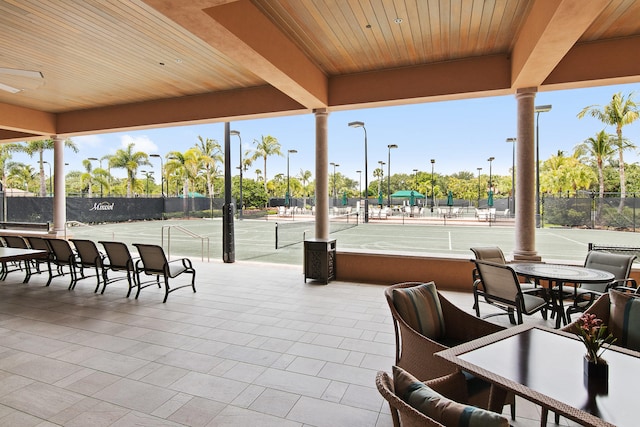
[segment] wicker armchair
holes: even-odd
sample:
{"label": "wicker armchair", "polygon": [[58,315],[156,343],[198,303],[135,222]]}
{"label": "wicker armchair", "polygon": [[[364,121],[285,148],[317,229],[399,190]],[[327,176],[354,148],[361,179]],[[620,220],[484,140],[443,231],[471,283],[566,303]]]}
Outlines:
{"label": "wicker armchair", "polygon": [[[395,364],[409,372],[422,381],[426,381],[445,376],[457,372],[457,367],[442,359],[433,355],[454,345],[466,342],[503,330],[503,327],[476,317],[458,308],[439,293],[437,293],[441,308],[446,331],[446,335],[443,340],[435,341],[419,333],[406,322],[395,307],[393,294],[394,290],[422,285],[422,282],[406,282],[390,286],[385,289],[385,296],[392,314],[396,343],[396,353]],[[471,395],[469,403],[485,409],[489,407],[489,389]],[[511,405],[512,418],[515,418],[515,398],[513,394],[509,394],[505,403]]]}
{"label": "wicker armchair", "polygon": [[[413,408],[395,394],[393,380],[387,372],[379,371],[376,377],[376,385],[379,392],[389,404],[393,421],[394,427],[421,427],[428,426],[443,427],[443,425]],[[442,377],[425,382],[425,384],[444,396],[461,403],[466,403],[468,397],[466,392],[465,377],[459,371]]]}

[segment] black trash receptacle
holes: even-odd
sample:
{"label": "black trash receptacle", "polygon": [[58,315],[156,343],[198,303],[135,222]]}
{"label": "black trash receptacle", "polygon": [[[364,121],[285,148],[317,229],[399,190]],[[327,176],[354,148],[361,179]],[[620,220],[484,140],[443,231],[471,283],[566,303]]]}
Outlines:
{"label": "black trash receptacle", "polygon": [[305,284],[307,279],[311,279],[324,282],[326,284],[331,280],[336,279],[336,268],[335,264],[336,254],[336,239],[321,239],[313,238],[304,240],[304,270]]}

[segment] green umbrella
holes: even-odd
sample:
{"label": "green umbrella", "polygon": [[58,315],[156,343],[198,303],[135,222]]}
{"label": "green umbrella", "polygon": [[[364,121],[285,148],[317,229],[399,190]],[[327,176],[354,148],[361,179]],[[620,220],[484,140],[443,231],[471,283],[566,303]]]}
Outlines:
{"label": "green umbrella", "polygon": [[342,205],[345,206],[347,205],[347,194],[345,190],[343,193],[342,201]]}
{"label": "green umbrella", "polygon": [[285,205],[288,206],[289,206],[289,194],[288,190],[285,194]]}
{"label": "green umbrella", "polygon": [[382,192],[379,192],[378,199],[378,204],[381,205],[382,205],[383,201],[382,196]]}
{"label": "green umbrella", "polygon": [[494,203],[493,196],[493,191],[490,190],[488,193],[488,197],[487,204],[489,207],[493,207]]}
{"label": "green umbrella", "polygon": [[447,202],[447,206],[451,207],[452,206],[454,205],[453,196],[452,191],[450,190],[448,191]]}
{"label": "green umbrella", "polygon": [[410,194],[409,202],[410,206],[414,206],[415,202],[415,192],[412,190]]}

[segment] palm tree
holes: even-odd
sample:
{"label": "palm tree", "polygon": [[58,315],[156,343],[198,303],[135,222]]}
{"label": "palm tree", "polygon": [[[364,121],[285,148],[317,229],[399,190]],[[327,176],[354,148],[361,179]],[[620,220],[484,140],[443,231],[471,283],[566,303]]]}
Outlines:
{"label": "palm tree", "polygon": [[300,173],[299,173],[298,177],[302,183],[304,189],[303,196],[303,207],[307,208],[306,207],[307,189],[309,182],[312,175],[311,171],[307,170],[304,170],[300,169]]}
{"label": "palm tree", "polygon": [[[21,150],[28,154],[32,158],[34,154],[38,153],[39,159],[38,161],[39,165],[40,185],[40,196],[42,197],[46,196],[46,185],[44,168],[43,163],[43,154],[45,150],[54,150],[54,139],[47,139],[45,140],[36,140],[27,142],[25,147],[23,145]],[[64,142],[64,146],[72,149],[76,153],[79,151],[73,140],[67,139]]]}
{"label": "palm tree", "polygon": [[604,129],[597,133],[595,137],[590,137],[576,147],[576,154],[579,156],[587,155],[595,160],[598,172],[599,190],[599,198],[602,199],[604,195],[604,178],[603,167],[604,161],[610,159],[615,152],[614,144],[613,146],[611,135],[607,134]]}
{"label": "palm tree", "polygon": [[19,163],[12,163],[9,167],[9,174],[7,180],[8,184],[15,188],[21,188],[23,185],[25,190],[27,193],[29,190],[29,185],[37,178],[37,174],[32,166],[27,164]]}
{"label": "palm tree", "polygon": [[92,184],[93,178],[91,161],[85,158],[82,162],[86,172],[82,173],[80,178],[82,187],[88,188],[87,193],[87,198],[92,198]]}
{"label": "palm tree", "polygon": [[268,135],[262,137],[260,141],[254,139],[254,144],[256,144],[256,148],[252,157],[252,160],[256,160],[259,158],[263,158],[264,162],[264,169],[263,173],[264,179],[264,188],[267,193],[267,161],[268,157],[275,155],[284,156],[280,150],[281,146],[277,139],[272,136]]}
{"label": "palm tree", "polygon": [[588,114],[607,125],[615,126],[616,130],[617,139],[616,143],[619,155],[619,166],[621,202],[620,200],[619,211],[621,212],[624,205],[624,200],[626,196],[626,188],[625,167],[623,154],[624,150],[633,147],[629,144],[625,144],[622,134],[622,130],[623,126],[631,124],[640,117],[637,104],[633,100],[633,93],[629,94],[626,98],[620,92],[613,95],[611,102],[603,107],[597,105],[587,106],[576,116],[581,119]]}
{"label": "palm tree", "polygon": [[257,169],[255,170],[256,176],[256,182],[260,181],[262,173],[263,172],[259,169]]}
{"label": "palm tree", "polygon": [[183,204],[185,212],[187,211],[189,190],[189,184],[195,181],[201,169],[201,151],[196,148],[191,148],[184,152],[174,151],[168,153],[167,156],[168,161],[165,166],[168,174],[174,174],[180,177],[183,181]]}
{"label": "palm tree", "polygon": [[204,139],[200,136],[198,136],[199,143],[194,146],[199,152],[199,160],[204,170],[204,177],[210,202],[210,209],[213,209],[214,181],[218,173],[217,163],[223,163],[222,150],[220,144],[214,139]]}
{"label": "palm tree", "polygon": [[133,152],[134,142],[127,145],[126,149],[118,149],[114,155],[109,159],[109,167],[114,168],[125,169],[127,173],[127,180],[126,185],[128,198],[132,197],[132,187],[139,167],[144,166],[151,165],[147,154],[141,151]]}

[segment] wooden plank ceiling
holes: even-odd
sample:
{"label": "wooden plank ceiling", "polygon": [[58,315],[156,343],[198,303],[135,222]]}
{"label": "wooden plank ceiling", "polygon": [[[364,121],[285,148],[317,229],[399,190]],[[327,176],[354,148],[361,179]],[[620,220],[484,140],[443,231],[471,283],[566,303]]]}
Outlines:
{"label": "wooden plank ceiling", "polygon": [[196,123],[309,112],[316,108],[341,109],[515,93],[518,88],[534,87],[543,90],[640,81],[640,64],[635,59],[640,48],[640,0],[335,0],[55,0],[0,0],[0,141],[12,141],[58,134],[71,135],[178,124]]}

